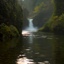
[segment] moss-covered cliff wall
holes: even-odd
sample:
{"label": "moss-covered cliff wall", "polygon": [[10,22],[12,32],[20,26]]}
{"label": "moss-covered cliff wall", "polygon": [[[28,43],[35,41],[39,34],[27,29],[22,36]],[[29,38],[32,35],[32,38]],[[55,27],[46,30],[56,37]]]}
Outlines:
{"label": "moss-covered cliff wall", "polygon": [[[13,28],[15,28],[16,31],[18,31],[20,34],[22,29],[22,19],[23,19],[23,13],[22,13],[22,9],[21,6],[19,5],[17,0],[0,0],[0,35],[3,34],[3,32],[6,32],[6,33],[4,33],[4,34],[7,34],[8,37],[10,35],[10,32],[11,32],[11,34],[12,34],[12,32],[14,32]],[[11,26],[13,27],[10,29]],[[9,31],[7,32],[7,31]],[[7,28],[8,27],[8,28]],[[16,29],[17,29],[17,30]],[[10,31],[9,30],[10,30]],[[15,34],[15,33],[14,33]],[[12,35],[13,36],[13,35]]]}
{"label": "moss-covered cliff wall", "polygon": [[64,33],[64,3],[63,5],[64,1],[64,0],[54,0],[54,14],[53,15],[50,19],[40,30],[43,31],[49,32],[53,32],[59,34],[57,33],[62,33],[60,34]]}

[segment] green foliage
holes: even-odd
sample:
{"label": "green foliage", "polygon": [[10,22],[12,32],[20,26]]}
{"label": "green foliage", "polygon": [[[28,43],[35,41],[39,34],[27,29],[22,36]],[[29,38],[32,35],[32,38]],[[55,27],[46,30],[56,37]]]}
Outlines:
{"label": "green foliage", "polygon": [[12,35],[15,36],[19,36],[19,33],[16,27],[12,25],[10,25],[10,30],[12,31]]}
{"label": "green foliage", "polygon": [[19,33],[22,27],[22,17],[23,19],[22,9],[20,5],[18,4],[17,0],[0,0],[0,24],[3,23],[8,24],[6,25],[11,25],[11,24],[15,26],[16,26],[17,29],[18,27]]}
{"label": "green foliage", "polygon": [[39,13],[41,9],[42,10],[43,9],[44,11],[45,6],[46,6],[44,2],[41,3],[37,6],[35,6],[33,13]]}
{"label": "green foliage", "polygon": [[64,33],[64,14],[60,15],[62,16],[53,16],[50,21],[46,24],[45,25],[44,27],[39,30],[47,31],[48,33],[48,31],[51,32],[60,33]]}
{"label": "green foliage", "polygon": [[55,18],[53,17],[50,23],[51,30],[52,28],[54,31],[55,28],[59,30],[62,30],[63,32],[64,28],[64,14],[62,14],[62,15],[58,17],[59,16],[55,16]]}
{"label": "green foliage", "polygon": [[0,37],[1,35],[0,40],[12,38],[20,35],[18,34],[21,33],[22,27],[22,21],[23,17],[22,10],[21,6],[18,4],[18,0],[0,0]]}
{"label": "green foliage", "polygon": [[8,26],[6,24],[2,23],[0,26],[0,32],[3,36],[3,38],[10,38],[14,37],[19,36],[19,33],[17,29],[15,29],[17,28],[12,25]]}
{"label": "green foliage", "polygon": [[64,0],[54,0],[55,8],[55,15],[59,15],[58,16],[62,14],[63,12],[64,14]]}
{"label": "green foliage", "polygon": [[45,24],[43,28],[39,29],[42,31],[52,32],[57,33],[64,33],[64,7],[63,9],[64,5],[63,2],[64,4],[64,0],[59,1],[61,0],[51,0],[54,1],[54,8],[55,8],[53,16],[51,17],[49,21]]}

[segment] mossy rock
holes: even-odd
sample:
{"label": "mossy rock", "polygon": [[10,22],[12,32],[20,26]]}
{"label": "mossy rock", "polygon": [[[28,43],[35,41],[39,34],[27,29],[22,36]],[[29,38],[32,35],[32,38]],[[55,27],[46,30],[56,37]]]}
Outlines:
{"label": "mossy rock", "polygon": [[11,38],[19,36],[19,33],[16,27],[12,25],[8,26],[6,24],[2,23],[0,26],[0,32],[3,36],[3,38]]}

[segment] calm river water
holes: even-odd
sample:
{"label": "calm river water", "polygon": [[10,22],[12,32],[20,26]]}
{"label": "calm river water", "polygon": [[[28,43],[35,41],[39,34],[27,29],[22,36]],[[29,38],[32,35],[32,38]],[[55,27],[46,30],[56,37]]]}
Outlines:
{"label": "calm river water", "polygon": [[33,33],[29,36],[24,36],[22,41],[21,37],[19,38],[15,38],[11,40],[7,40],[2,42],[0,42],[0,47],[1,45],[0,50],[0,64],[64,64],[64,36],[62,35],[55,35],[51,33]]}

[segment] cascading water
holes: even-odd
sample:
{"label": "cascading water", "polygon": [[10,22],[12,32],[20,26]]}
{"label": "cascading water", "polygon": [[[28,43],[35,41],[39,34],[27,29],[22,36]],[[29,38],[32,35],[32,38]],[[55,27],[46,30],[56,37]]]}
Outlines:
{"label": "cascading water", "polygon": [[35,28],[33,26],[33,22],[32,24],[33,19],[28,19],[29,21],[29,28],[33,28],[31,29]]}
{"label": "cascading water", "polygon": [[28,19],[29,23],[29,26],[25,29],[22,31],[22,35],[24,36],[33,35],[30,33],[35,32],[37,32],[38,29],[36,29],[38,28],[33,26],[33,21],[32,23],[33,19]]}
{"label": "cascading water", "polygon": [[37,27],[34,27],[33,25],[33,21],[32,23],[33,19],[28,19],[29,23],[29,25],[26,29],[27,31],[32,32],[36,32],[37,31]]}

